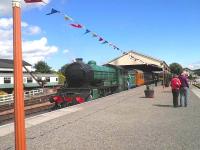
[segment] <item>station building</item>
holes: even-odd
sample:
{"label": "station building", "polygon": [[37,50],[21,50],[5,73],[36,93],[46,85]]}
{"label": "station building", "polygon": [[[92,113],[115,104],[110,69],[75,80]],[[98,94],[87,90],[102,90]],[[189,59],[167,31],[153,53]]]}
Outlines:
{"label": "station building", "polygon": [[107,64],[123,67],[129,71],[134,70],[139,70],[145,72],[145,74],[150,74],[148,75],[149,77],[151,73],[152,79],[153,80],[163,81],[162,82],[162,84],[165,84],[165,86],[169,86],[170,73],[170,69],[166,62],[162,60],[149,56],[131,50],[131,51],[128,52],[123,54],[123,55],[116,58],[108,62]]}
{"label": "station building", "polygon": [[170,70],[170,69],[166,62],[162,60],[149,56],[139,53],[135,51],[130,51],[112,60],[107,63],[108,64],[119,66],[120,66],[127,69],[137,69],[148,72],[157,71],[161,71],[169,72]]}

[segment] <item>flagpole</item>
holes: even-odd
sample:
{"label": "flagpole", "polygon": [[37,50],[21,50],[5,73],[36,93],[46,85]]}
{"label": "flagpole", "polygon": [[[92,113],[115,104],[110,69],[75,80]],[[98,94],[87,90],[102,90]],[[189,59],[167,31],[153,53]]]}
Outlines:
{"label": "flagpole", "polygon": [[24,100],[23,81],[22,61],[22,50],[21,31],[21,6],[20,1],[22,0],[12,0],[13,14],[13,47],[14,71],[14,103],[15,121],[14,120],[15,128],[15,149],[18,150],[26,150],[25,128],[24,111]]}

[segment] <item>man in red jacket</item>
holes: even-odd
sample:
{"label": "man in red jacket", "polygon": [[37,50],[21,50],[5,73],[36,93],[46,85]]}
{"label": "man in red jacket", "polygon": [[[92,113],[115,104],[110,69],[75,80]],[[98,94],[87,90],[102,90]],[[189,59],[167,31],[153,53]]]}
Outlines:
{"label": "man in red jacket", "polygon": [[178,98],[180,90],[181,84],[181,83],[177,75],[174,75],[171,81],[171,85],[173,97],[173,105],[174,107],[178,107]]}

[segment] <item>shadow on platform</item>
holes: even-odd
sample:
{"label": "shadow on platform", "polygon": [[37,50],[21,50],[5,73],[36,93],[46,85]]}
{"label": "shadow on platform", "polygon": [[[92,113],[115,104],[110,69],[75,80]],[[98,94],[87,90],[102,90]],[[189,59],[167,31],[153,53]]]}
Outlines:
{"label": "shadow on platform", "polygon": [[155,104],[152,106],[163,107],[173,107],[173,105],[163,105],[159,104]]}
{"label": "shadow on platform", "polygon": [[153,99],[155,97],[149,97],[141,96],[143,97],[138,97],[140,98],[149,99]]}
{"label": "shadow on platform", "polygon": [[163,91],[163,93],[172,93],[172,91]]}

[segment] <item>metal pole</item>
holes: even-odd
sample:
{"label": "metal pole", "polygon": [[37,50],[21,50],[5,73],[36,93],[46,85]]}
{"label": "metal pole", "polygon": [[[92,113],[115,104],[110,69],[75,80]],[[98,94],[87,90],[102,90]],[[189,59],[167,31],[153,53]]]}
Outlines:
{"label": "metal pole", "polygon": [[23,84],[23,80],[22,61],[22,50],[21,31],[21,10],[20,1],[22,0],[12,0],[13,14],[13,49],[14,57],[13,55],[14,63],[14,97],[15,101],[14,101],[15,121],[15,149],[18,150],[26,150],[25,128],[24,111],[24,99]]}

